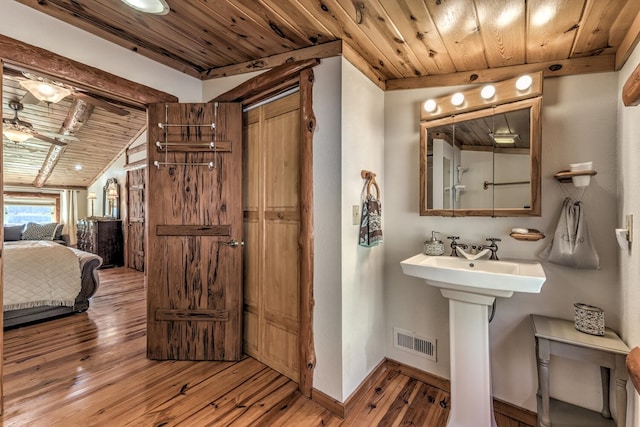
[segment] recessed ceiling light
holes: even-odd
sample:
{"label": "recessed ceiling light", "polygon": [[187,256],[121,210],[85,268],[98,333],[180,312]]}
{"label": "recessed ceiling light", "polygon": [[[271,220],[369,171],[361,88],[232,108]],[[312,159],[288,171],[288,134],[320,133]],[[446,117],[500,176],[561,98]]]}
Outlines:
{"label": "recessed ceiling light", "polygon": [[130,7],[139,11],[146,13],[161,15],[168,14],[170,9],[168,5],[165,0],[120,0],[124,3]]}
{"label": "recessed ceiling light", "polygon": [[83,169],[83,166],[79,164],[76,164],[74,167],[75,170],[78,171],[79,171]]}

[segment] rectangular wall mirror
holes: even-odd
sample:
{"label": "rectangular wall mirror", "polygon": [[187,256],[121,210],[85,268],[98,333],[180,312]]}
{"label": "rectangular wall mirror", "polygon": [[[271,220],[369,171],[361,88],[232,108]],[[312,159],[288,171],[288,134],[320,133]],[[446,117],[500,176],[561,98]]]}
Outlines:
{"label": "rectangular wall mirror", "polygon": [[421,215],[446,216],[541,216],[541,124],[540,120],[541,96],[470,112],[450,116],[421,123],[420,162]]}

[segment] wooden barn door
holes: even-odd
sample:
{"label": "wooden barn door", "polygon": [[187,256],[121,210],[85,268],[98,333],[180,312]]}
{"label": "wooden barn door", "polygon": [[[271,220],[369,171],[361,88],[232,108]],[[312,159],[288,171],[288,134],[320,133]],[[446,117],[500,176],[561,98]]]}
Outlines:
{"label": "wooden barn door", "polygon": [[127,171],[127,207],[128,211],[127,220],[127,267],[143,272],[145,268],[144,260],[145,260],[145,214],[144,206],[145,202],[145,176],[146,172],[144,168],[138,169]]}
{"label": "wooden barn door", "polygon": [[248,111],[244,119],[244,156],[245,160],[244,193],[244,222],[247,243],[244,261],[245,280],[244,329],[244,349],[247,354],[275,369],[297,382],[300,378],[299,334],[300,328],[299,314],[300,304],[300,252],[298,242],[300,231],[300,94],[296,93]]}
{"label": "wooden barn door", "polygon": [[[154,104],[149,107],[147,210],[147,283],[148,289],[147,338],[147,356],[152,359],[203,360],[239,360],[242,355],[242,211],[242,113],[240,103],[207,103],[203,104]],[[215,149],[210,148],[210,141],[215,141]],[[155,146],[158,140],[162,148]]]}

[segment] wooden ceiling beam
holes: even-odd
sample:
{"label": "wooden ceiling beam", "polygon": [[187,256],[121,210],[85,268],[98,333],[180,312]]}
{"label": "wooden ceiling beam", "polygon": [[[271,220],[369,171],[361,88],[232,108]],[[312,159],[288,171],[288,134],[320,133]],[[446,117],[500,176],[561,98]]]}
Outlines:
{"label": "wooden ceiling beam", "polygon": [[[75,135],[86,122],[93,112],[94,106],[82,100],[76,98],[73,102],[68,114],[58,133],[69,135]],[[67,147],[68,146],[51,145],[38,174],[33,183],[34,186],[39,188],[44,186]]]}
{"label": "wooden ceiling beam", "polygon": [[413,89],[420,88],[489,83],[503,80],[523,74],[542,71],[544,77],[553,77],[571,75],[614,71],[615,55],[605,55],[603,56],[585,57],[563,60],[547,61],[547,62],[495,68],[462,72],[440,75],[427,76],[405,79],[391,79],[386,81],[386,90],[392,90]]}
{"label": "wooden ceiling beam", "polygon": [[306,69],[311,68],[320,63],[319,59],[315,58],[306,60],[289,63],[276,67],[243,83],[211,100],[208,102],[242,102],[259,94],[270,91],[271,88],[279,86],[283,82],[290,80],[293,76],[297,76],[302,71]]}
{"label": "wooden ceiling beam", "polygon": [[61,79],[70,84],[108,98],[114,99],[144,107],[149,103],[178,102],[178,98],[173,95],[151,88],[54,53],[49,51],[0,34],[0,58],[6,63],[18,68],[39,73],[55,79]]}
{"label": "wooden ceiling beam", "polygon": [[275,55],[259,59],[223,67],[214,68],[202,73],[201,78],[205,80],[217,78],[226,77],[252,72],[266,70],[285,64],[300,61],[316,58],[324,58],[338,56],[342,53],[342,40],[337,40],[315,46]]}

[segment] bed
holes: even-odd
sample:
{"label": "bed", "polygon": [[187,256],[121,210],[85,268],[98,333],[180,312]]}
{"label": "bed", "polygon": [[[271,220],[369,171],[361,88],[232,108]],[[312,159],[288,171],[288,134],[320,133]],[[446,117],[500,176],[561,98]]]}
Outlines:
{"label": "bed", "polygon": [[97,269],[102,263],[102,258],[94,254],[61,245],[51,241],[25,241],[5,242],[3,257],[3,270],[4,296],[3,307],[4,327],[8,328],[68,314],[86,311],[89,306],[89,300],[97,291],[99,284]]}

